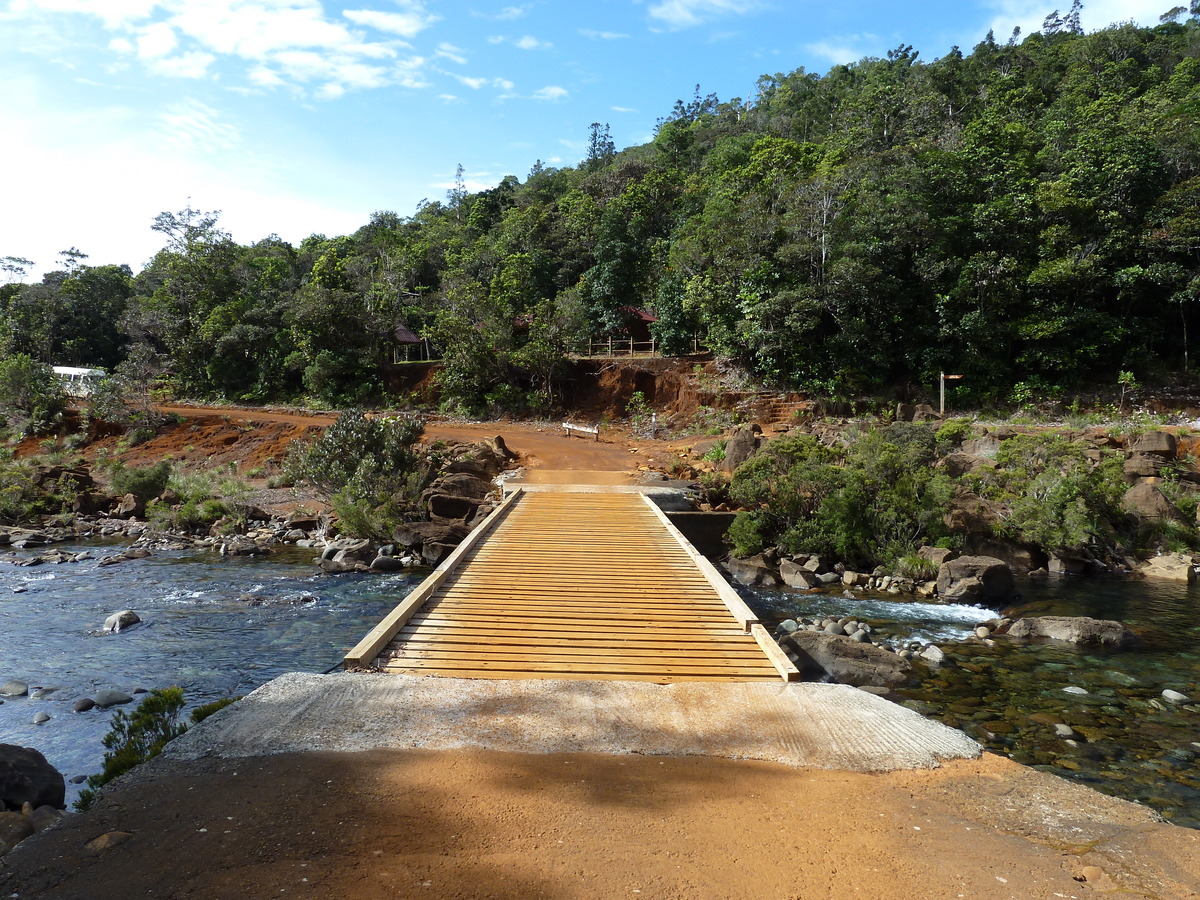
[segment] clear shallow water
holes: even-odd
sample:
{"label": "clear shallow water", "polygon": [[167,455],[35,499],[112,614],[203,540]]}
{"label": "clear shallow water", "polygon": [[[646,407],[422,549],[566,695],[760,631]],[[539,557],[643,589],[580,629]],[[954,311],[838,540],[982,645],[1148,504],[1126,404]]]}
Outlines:
{"label": "clear shallow water", "polygon": [[[909,706],[967,732],[991,750],[1117,796],[1147,804],[1177,824],[1200,828],[1200,589],[1186,585],[1118,579],[1067,579],[1027,581],[1022,602],[1004,613],[1016,615],[1084,615],[1126,622],[1140,635],[1137,650],[1108,653],[1081,649],[1059,642],[1020,642],[1001,637],[989,644],[973,639],[974,626],[999,614],[998,610],[882,599],[847,599],[837,594],[808,594],[787,590],[741,589],[749,605],[771,626],[786,618],[851,615],[871,623],[877,635],[893,643],[908,640],[939,643],[949,658],[941,668],[919,666],[920,684],[898,692]],[[1186,694],[1195,701],[1173,705],[1160,697],[1167,688]],[[1076,733],[1075,746],[1056,735],[1054,722],[1069,724]],[[1084,688],[1086,694],[1067,693],[1066,687]]]}
{"label": "clear shallow water", "polygon": [[[312,551],[282,552],[264,559],[221,558],[210,552],[159,552],[148,558],[97,569],[94,560],[23,568],[0,563],[0,683],[13,677],[34,686],[59,688],[48,699],[6,698],[0,706],[0,741],[38,748],[67,778],[98,772],[103,756],[102,738],[116,709],[72,713],[74,701],[104,687],[132,692],[137,688],[182,687],[189,708],[231,695],[244,694],[280,674],[291,671],[325,672],[419,581],[425,573],[326,576],[311,566]],[[106,616],[126,607],[136,610],[144,622],[115,636],[100,633]],[[98,558],[117,552],[123,545],[56,545],[71,552],[87,550]],[[237,598],[250,592],[266,598],[262,605],[251,605]],[[31,724],[37,711],[52,717],[42,725]]]}

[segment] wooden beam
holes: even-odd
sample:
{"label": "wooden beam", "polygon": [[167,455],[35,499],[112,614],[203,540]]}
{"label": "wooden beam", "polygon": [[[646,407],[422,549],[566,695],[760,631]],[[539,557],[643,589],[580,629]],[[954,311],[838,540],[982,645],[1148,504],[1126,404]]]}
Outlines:
{"label": "wooden beam", "polygon": [[505,517],[524,492],[518,490],[506,499],[481,523],[459,545],[428,577],[360,641],[343,659],[343,668],[369,666],[380,651],[441,585],[453,570],[472,548]]}

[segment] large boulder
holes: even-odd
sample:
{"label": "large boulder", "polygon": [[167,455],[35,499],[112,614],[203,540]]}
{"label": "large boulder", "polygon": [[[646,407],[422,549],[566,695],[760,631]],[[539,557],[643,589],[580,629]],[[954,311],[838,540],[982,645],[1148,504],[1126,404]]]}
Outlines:
{"label": "large boulder", "polygon": [[1016,572],[1027,572],[1046,567],[1048,563],[1048,555],[1039,548],[1002,539],[976,535],[967,539],[965,545],[966,555],[993,557],[1006,563]]}
{"label": "large boulder", "polygon": [[780,562],[779,575],[784,584],[790,587],[803,590],[814,588],[821,584],[818,578],[817,573],[789,559],[785,559]]}
{"label": "large boulder", "polygon": [[947,454],[940,462],[948,475],[958,477],[976,472],[985,467],[994,466],[994,461],[985,457],[960,451]]}
{"label": "large boulder", "polygon": [[135,518],[140,519],[145,517],[145,501],[130,493],[129,493],[123,496],[111,514],[113,518],[124,519]]}
{"label": "large boulder", "polygon": [[723,564],[733,579],[739,583],[748,586],[775,586],[781,583],[780,571],[760,555],[747,558],[728,557]]}
{"label": "large boulder", "polygon": [[1130,440],[1127,448],[1129,452],[1150,454],[1160,457],[1165,461],[1173,460],[1176,456],[1177,441],[1175,435],[1169,432],[1158,430],[1151,430],[1138,435]]}
{"label": "large boulder", "polygon": [[1191,582],[1196,580],[1196,565],[1191,554],[1174,553],[1151,559],[1136,569],[1143,577],[1159,580],[1181,582]]}
{"label": "large boulder", "polygon": [[992,534],[1003,520],[999,505],[984,499],[973,493],[965,492],[953,498],[944,519],[944,523],[952,532],[966,534]]}
{"label": "large boulder", "polygon": [[47,805],[60,809],[65,807],[65,781],[63,775],[49,763],[38,750],[10,744],[0,744],[0,808],[19,811],[26,802],[34,808]]}
{"label": "large boulder", "polygon": [[1080,645],[1125,649],[1133,646],[1137,640],[1135,633],[1118,621],[1096,619],[1089,617],[1040,616],[1019,619],[1013,623],[1008,632],[1010,637],[1019,638],[1044,637]]}
{"label": "large boulder", "polygon": [[1126,511],[1144,521],[1152,521],[1173,520],[1182,522],[1186,521],[1179,511],[1162,492],[1157,486],[1149,482],[1141,482],[1128,489],[1122,499],[1122,506]]}
{"label": "large boulder", "polygon": [[888,686],[901,684],[909,680],[912,670],[911,663],[885,648],[855,640],[851,637],[818,632],[798,631],[781,640],[781,646],[792,657],[804,680],[828,680],[856,686]]}
{"label": "large boulder", "polygon": [[136,612],[130,609],[126,609],[114,613],[108,616],[104,622],[103,631],[110,633],[117,633],[141,622],[142,621]]}
{"label": "large boulder", "polygon": [[761,427],[755,423],[742,426],[735,430],[726,443],[724,459],[721,464],[725,471],[732,473],[743,463],[754,455],[762,445]]}
{"label": "large boulder", "polygon": [[397,544],[406,548],[418,547],[431,543],[458,545],[469,533],[469,529],[462,525],[439,522],[412,522],[396,526],[393,530],[392,537]]}
{"label": "large boulder", "polygon": [[1014,581],[1012,569],[1000,559],[983,556],[967,556],[945,562],[939,567],[938,584],[938,596],[945,601],[966,604],[1004,602],[1014,595]]}

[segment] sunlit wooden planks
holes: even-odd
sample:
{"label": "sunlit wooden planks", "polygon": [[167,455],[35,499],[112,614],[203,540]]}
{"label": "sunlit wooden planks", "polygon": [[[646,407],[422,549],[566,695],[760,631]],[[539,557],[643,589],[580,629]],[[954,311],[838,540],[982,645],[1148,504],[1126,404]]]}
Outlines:
{"label": "sunlit wooden planks", "polygon": [[757,621],[718,574],[718,584],[697,560],[701,558],[648,500],[638,493],[563,493],[549,491],[522,493],[506,502],[503,515],[489,521],[490,531],[463,551],[416,608],[413,604],[391,622],[393,638],[373,658],[376,666],[390,672],[477,678],[546,678],[672,681],[701,680],[773,680],[796,677],[785,657],[772,659],[750,628]]}

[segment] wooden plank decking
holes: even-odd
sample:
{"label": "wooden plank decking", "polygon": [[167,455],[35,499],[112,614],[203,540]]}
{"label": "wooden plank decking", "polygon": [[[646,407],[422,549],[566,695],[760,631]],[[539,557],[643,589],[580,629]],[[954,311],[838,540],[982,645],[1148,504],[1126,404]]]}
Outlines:
{"label": "wooden plank decking", "polygon": [[347,657],[347,665],[371,663],[388,672],[478,678],[552,678],[656,681],[776,680],[795,677],[795,670],[726,582],[674,529],[655,505],[639,493],[517,493],[463,547]]}

